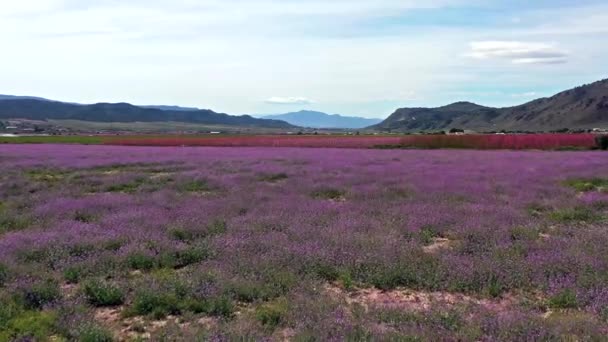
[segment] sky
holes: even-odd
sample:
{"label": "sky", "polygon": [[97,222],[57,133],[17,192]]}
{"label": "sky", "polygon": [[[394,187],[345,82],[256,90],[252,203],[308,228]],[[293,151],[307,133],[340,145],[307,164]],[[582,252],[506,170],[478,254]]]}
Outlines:
{"label": "sky", "polygon": [[511,106],[608,77],[608,3],[604,0],[509,0],[173,0],[0,0],[0,94],[40,96],[63,101],[86,103],[105,102],[126,102],[142,105],[173,105],[192,106],[232,114],[281,113],[304,109],[384,119],[399,107],[438,106],[464,100],[490,106]]}

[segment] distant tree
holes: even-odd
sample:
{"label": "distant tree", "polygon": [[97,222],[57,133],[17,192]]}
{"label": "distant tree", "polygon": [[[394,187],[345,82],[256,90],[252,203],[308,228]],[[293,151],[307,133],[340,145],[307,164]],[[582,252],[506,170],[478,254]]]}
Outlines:
{"label": "distant tree", "polygon": [[453,128],[451,129],[450,129],[449,133],[453,134],[456,133],[464,133],[464,130],[463,129]]}
{"label": "distant tree", "polygon": [[597,147],[602,150],[608,150],[608,135],[598,135],[600,136],[596,136],[595,140],[596,140]]}

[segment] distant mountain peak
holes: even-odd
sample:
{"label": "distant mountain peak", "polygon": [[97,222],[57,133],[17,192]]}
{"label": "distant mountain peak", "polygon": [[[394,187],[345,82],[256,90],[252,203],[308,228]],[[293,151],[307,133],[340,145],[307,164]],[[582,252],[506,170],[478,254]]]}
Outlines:
{"label": "distant mountain peak", "polygon": [[460,102],[455,102],[451,104],[437,108],[440,109],[463,110],[468,111],[474,110],[482,108],[487,108],[485,107],[472,102],[466,101],[458,101]]}
{"label": "distant mountain peak", "polygon": [[348,116],[344,116],[337,114],[329,114],[317,111],[307,110],[300,110],[300,111],[281,114],[263,116],[263,118],[268,119],[282,120],[297,126],[313,128],[328,128],[351,129],[361,129],[378,123],[382,121],[381,119],[371,119],[359,117]]}

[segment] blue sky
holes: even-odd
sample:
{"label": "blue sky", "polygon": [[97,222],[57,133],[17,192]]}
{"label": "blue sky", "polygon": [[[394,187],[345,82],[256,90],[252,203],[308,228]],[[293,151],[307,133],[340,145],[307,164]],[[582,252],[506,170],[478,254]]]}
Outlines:
{"label": "blue sky", "polygon": [[87,103],[103,101],[195,106],[232,114],[275,113],[304,109],[370,117],[386,117],[398,107],[415,106],[439,106],[463,99],[485,105],[504,106],[519,104],[572,87],[608,77],[608,2],[595,1],[401,0],[172,0],[22,0],[3,4],[0,8],[0,39],[2,46],[0,57],[0,93],[42,96],[61,100]]}

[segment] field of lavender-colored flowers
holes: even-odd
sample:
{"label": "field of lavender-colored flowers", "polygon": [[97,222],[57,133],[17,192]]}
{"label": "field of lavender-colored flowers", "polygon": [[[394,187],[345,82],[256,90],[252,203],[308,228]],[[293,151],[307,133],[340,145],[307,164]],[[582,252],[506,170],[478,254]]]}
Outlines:
{"label": "field of lavender-colored flowers", "polygon": [[443,150],[382,150],[271,148],[154,147],[39,145],[2,145],[0,155],[0,341],[40,339],[95,341],[132,340],[229,340],[236,339],[313,341],[338,340],[461,341],[530,340],[603,340],[608,331],[608,156],[601,152],[539,152]]}

